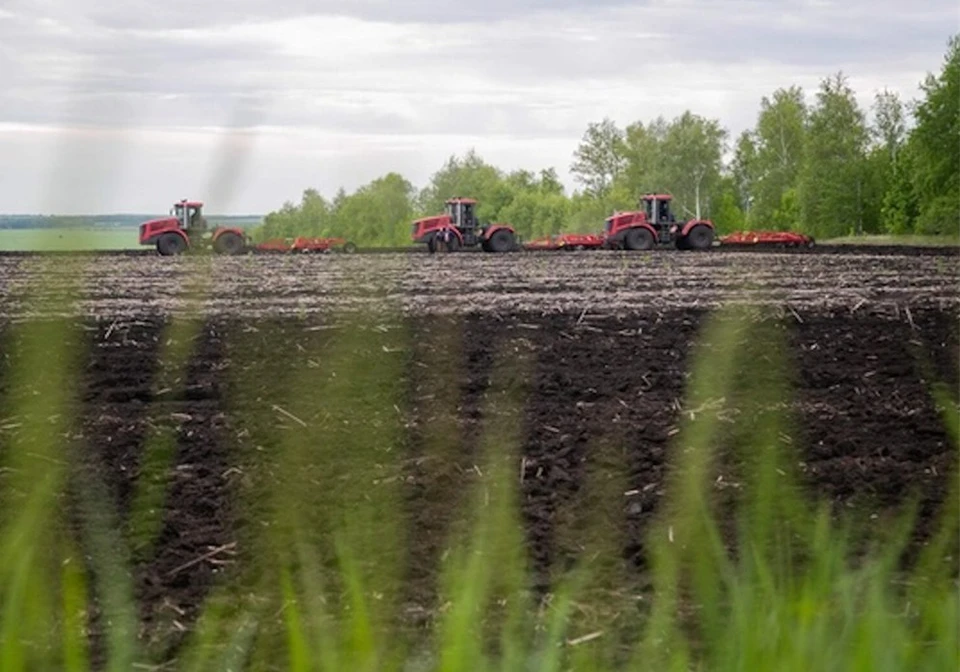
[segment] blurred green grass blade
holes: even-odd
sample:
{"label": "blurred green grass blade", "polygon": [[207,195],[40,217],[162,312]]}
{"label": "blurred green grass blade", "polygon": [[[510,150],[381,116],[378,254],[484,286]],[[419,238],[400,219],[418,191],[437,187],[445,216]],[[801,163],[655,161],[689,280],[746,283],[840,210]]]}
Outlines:
{"label": "blurred green grass blade", "polygon": [[287,636],[288,669],[292,672],[307,672],[310,668],[311,653],[305,636],[298,602],[289,570],[282,567],[280,576],[281,594],[284,601],[284,620]]}
{"label": "blurred green grass blade", "polygon": [[216,654],[218,639],[225,624],[225,616],[226,606],[223,600],[212,596],[207,599],[202,611],[195,624],[189,641],[181,657],[180,669],[184,672],[202,672],[212,667],[212,659]]}
{"label": "blurred green grass blade", "polygon": [[[530,361],[509,343],[498,344],[489,391],[481,414],[485,419],[481,438],[482,468],[477,469],[479,477],[470,499],[472,523],[468,530],[452,539],[453,549],[443,571],[444,595],[448,602],[440,628],[439,669],[445,672],[486,669],[496,666],[484,652],[488,618],[502,623],[504,616],[499,609],[493,615],[489,610],[495,595],[501,595],[500,604],[508,604],[523,590],[527,574],[522,527],[518,519],[517,469],[520,422],[525,404],[525,381],[530,374]],[[512,634],[496,628],[501,644]]]}
{"label": "blurred green grass blade", "polygon": [[[3,669],[40,669],[52,667],[62,657],[62,638],[56,630],[63,602],[50,586],[59,586],[61,575],[59,533],[64,520],[59,507],[71,454],[65,448],[74,417],[74,394],[80,339],[77,327],[61,317],[32,318],[9,327],[5,332],[4,357],[7,366],[2,404],[5,417],[17,418],[17,430],[7,435],[0,456],[3,477],[2,506],[0,514],[0,659]],[[71,263],[57,269],[66,279],[62,290],[48,295],[42,283],[25,288],[24,303],[60,316],[69,310],[74,294],[70,276],[76,269]],[[41,273],[55,270],[41,263]]]}
{"label": "blurred green grass blade", "polygon": [[138,617],[130,568],[132,564],[115,512],[111,510],[111,499],[104,485],[97,478],[78,471],[79,497],[85,544],[96,578],[95,582],[107,639],[108,661],[107,671],[114,672],[129,670],[137,663],[141,664],[138,637]]}
{"label": "blurred green grass blade", "polygon": [[320,568],[320,562],[315,551],[301,538],[297,543],[297,560],[299,564],[298,578],[300,579],[309,621],[308,625],[317,655],[316,659],[319,669],[332,672],[342,669],[339,646],[331,627],[331,617],[324,605],[324,591]]}
{"label": "blurred green grass blade", "polygon": [[350,550],[340,535],[335,542],[341,575],[346,587],[349,615],[346,625],[347,632],[346,641],[347,665],[356,671],[377,669],[377,657],[372,624],[360,570]]}
{"label": "blurred green grass blade", "polygon": [[230,639],[225,655],[221,659],[219,669],[223,672],[238,672],[246,668],[246,664],[258,627],[258,619],[249,613],[245,613],[239,618],[234,630],[234,634]]}
{"label": "blurred green grass blade", "polygon": [[63,614],[63,661],[65,672],[84,672],[90,668],[89,645],[87,639],[87,590],[86,581],[79,555],[74,552],[68,552],[63,563],[61,575]]}
{"label": "blurred green grass blade", "polygon": [[27,660],[22,641],[22,616],[28,591],[29,573],[33,560],[31,549],[26,549],[11,569],[10,583],[4,590],[3,624],[0,630],[0,669],[16,672],[28,669]]}

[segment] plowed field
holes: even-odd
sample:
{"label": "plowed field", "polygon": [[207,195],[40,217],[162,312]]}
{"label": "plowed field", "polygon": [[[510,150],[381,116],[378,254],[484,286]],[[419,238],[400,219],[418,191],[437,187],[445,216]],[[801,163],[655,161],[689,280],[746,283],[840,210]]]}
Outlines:
{"label": "plowed field", "polygon": [[[665,469],[681,414],[690,350],[709,311],[727,303],[762,304],[782,323],[794,374],[793,414],[799,431],[788,438],[800,455],[797,468],[815,492],[842,507],[857,503],[878,514],[916,494],[925,522],[943,500],[955,456],[930,393],[931,376],[958,386],[960,293],[960,258],[952,254],[860,253],[854,254],[707,253],[454,255],[258,256],[205,260],[126,256],[83,257],[55,263],[28,257],[0,257],[0,316],[6,329],[27,317],[51,313],[75,315],[89,331],[82,395],[89,460],[109,485],[122,516],[129,516],[147,438],[165,425],[177,436],[160,532],[152,552],[138,560],[134,576],[146,638],[173,654],[213,586],[240,566],[245,536],[236,530],[252,516],[236,498],[284,486],[279,454],[260,442],[252,418],[268,418],[267,430],[290,434],[319,421],[323,409],[276,396],[300,372],[325,366],[323,353],[340,331],[334,312],[361,309],[373,312],[372,338],[357,343],[357,354],[398,371],[399,403],[365,409],[366,422],[400,427],[395,448],[402,452],[385,473],[363,477],[396,480],[402,493],[404,534],[414,540],[406,571],[410,622],[428,621],[435,612],[436,568],[463,489],[477,478],[478,429],[490,421],[483,403],[508,343],[532,366],[521,418],[521,452],[517,466],[524,525],[538,584],[547,587],[551,568],[577,554],[576,544],[559,532],[575,509],[592,453],[604,438],[619,443],[627,471],[619,509],[622,553],[640,573],[646,564],[642,535],[662,496]],[[185,376],[172,389],[158,389],[156,374],[168,319],[197,305],[203,321]],[[454,449],[431,453],[424,427],[449,422]],[[441,390],[429,373],[440,356],[456,377]],[[78,300],[65,309],[57,303],[79,268]],[[190,278],[199,278],[199,294],[190,298]],[[455,334],[454,346],[442,342],[442,334]]]}

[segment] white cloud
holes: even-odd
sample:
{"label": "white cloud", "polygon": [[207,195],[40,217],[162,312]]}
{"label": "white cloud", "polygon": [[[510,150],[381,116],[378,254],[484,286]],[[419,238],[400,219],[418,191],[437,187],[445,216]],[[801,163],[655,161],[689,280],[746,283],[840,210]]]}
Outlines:
{"label": "white cloud", "polygon": [[691,111],[720,119],[733,135],[754,122],[760,98],[780,86],[803,85],[811,99],[820,78],[842,69],[867,107],[878,89],[889,88],[913,98],[925,72],[938,70],[951,25],[956,26],[956,5],[945,0],[907,5],[894,1],[805,2],[733,0],[722,2],[560,0],[381,1],[227,0],[107,3],[103,0],[12,0],[0,12],[0,152],[21,157],[15,168],[0,168],[0,211],[165,210],[167,200],[208,190],[220,126],[258,128],[241,187],[232,190],[217,210],[247,212],[271,209],[311,185],[331,194],[340,184],[350,188],[395,169],[421,186],[446,157],[472,147],[504,168],[555,166],[563,177],[585,124],[608,115],[621,124]]}

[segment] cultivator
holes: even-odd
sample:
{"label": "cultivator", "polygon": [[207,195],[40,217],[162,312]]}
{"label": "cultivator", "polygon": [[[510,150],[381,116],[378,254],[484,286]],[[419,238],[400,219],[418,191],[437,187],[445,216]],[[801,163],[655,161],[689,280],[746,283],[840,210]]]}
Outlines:
{"label": "cultivator", "polygon": [[326,253],[334,251],[338,251],[350,254],[357,252],[357,245],[343,238],[318,238],[298,237],[292,239],[288,238],[267,240],[254,246],[254,250],[261,252],[290,253]]}
{"label": "cultivator", "polygon": [[602,235],[586,234],[560,234],[533,240],[523,245],[524,249],[531,250],[555,250],[578,251],[603,248],[606,240]]}
{"label": "cultivator", "polygon": [[750,247],[815,247],[815,241],[812,237],[797,233],[785,231],[740,231],[719,238],[721,245],[729,247],[737,246]]}

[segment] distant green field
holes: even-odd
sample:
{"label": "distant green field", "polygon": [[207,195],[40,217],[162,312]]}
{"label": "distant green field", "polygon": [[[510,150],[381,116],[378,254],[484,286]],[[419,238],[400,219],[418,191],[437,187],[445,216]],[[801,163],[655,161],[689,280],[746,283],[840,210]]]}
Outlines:
{"label": "distant green field", "polygon": [[898,245],[939,247],[960,245],[960,237],[952,236],[940,236],[906,235],[901,236],[885,235],[866,235],[862,236],[850,236],[816,241],[821,244],[842,245]]}
{"label": "distant green field", "polygon": [[140,247],[138,241],[138,231],[134,229],[0,229],[0,251],[72,251],[136,249]]}

